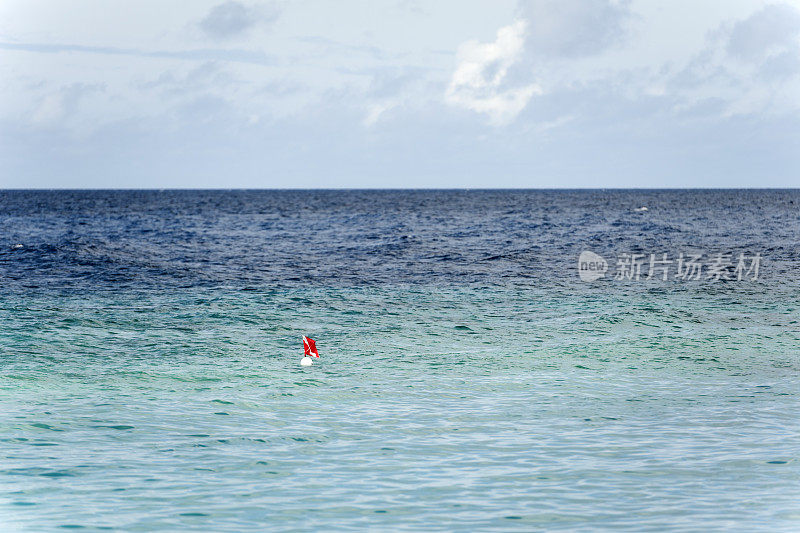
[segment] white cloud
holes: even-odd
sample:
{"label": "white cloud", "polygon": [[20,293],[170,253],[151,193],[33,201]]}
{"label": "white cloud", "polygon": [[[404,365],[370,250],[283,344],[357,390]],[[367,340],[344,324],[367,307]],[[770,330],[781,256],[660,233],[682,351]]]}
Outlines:
{"label": "white cloud", "polygon": [[523,49],[526,25],[526,21],[518,21],[498,30],[495,43],[480,43],[476,41],[468,41],[460,46],[458,52],[459,62],[445,96],[448,103],[488,115],[493,124],[500,125],[509,123],[523,110],[533,95],[542,93],[538,84],[532,83],[521,87],[502,89],[509,69],[518,59]]}
{"label": "white cloud", "polygon": [[387,111],[397,106],[397,103],[393,102],[383,102],[379,103],[374,103],[369,105],[367,109],[367,113],[362,122],[365,127],[370,127],[376,124],[382,115]]}

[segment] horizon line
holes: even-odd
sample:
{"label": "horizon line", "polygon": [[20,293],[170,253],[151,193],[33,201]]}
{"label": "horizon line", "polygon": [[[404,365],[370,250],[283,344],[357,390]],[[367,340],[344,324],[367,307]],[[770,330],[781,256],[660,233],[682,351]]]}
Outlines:
{"label": "horizon line", "polygon": [[91,187],[42,187],[20,188],[0,188],[0,192],[31,192],[46,191],[50,192],[63,191],[103,191],[110,192],[114,191],[125,192],[140,191],[145,192],[190,191],[217,191],[221,192],[246,191],[347,191],[463,191],[760,191],[800,191],[800,187],[619,187],[611,186],[609,187],[423,187],[419,188],[407,187],[312,187],[307,188],[299,187],[196,187],[146,187],[138,188],[116,187],[99,188]]}

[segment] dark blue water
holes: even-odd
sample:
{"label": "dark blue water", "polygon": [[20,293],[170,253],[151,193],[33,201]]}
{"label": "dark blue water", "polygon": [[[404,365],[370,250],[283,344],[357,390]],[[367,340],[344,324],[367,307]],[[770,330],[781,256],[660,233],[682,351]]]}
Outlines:
{"label": "dark blue water", "polygon": [[[761,251],[769,265],[763,275],[781,277],[795,270],[799,256],[800,192],[781,190],[759,191],[24,191],[0,192],[0,272],[8,290],[40,288],[94,290],[162,286],[170,287],[225,286],[231,287],[354,286],[407,283],[505,286],[509,284],[560,283],[583,248],[609,255],[634,251],[678,253],[685,250],[732,253]],[[647,213],[634,211],[647,205]]]}

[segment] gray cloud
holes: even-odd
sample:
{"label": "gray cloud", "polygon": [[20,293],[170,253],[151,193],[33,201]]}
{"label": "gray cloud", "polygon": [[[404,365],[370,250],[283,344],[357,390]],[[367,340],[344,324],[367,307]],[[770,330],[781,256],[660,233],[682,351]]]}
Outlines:
{"label": "gray cloud", "polygon": [[728,103],[724,113],[766,111],[783,98],[780,108],[784,112],[790,109],[797,111],[796,97],[791,97],[793,81],[800,72],[800,10],[785,4],[775,4],[767,6],[732,24],[726,23],[709,32],[706,45],[685,67],[670,78],[668,84],[675,93],[682,93],[686,96],[712,93]]}
{"label": "gray cloud", "polygon": [[226,87],[234,82],[233,74],[222,68],[221,63],[214,61],[207,61],[184,73],[180,73],[177,69],[172,69],[162,72],[156,79],[140,84],[139,87],[146,90],[156,89],[177,96],[194,93],[198,91],[207,91]]}
{"label": "gray cloud", "polygon": [[277,16],[277,11],[272,7],[253,8],[234,0],[230,0],[212,8],[199,23],[200,29],[208,36],[215,39],[229,39],[243,34],[261,22],[272,22]]}
{"label": "gray cloud", "polygon": [[765,7],[749,17],[735,24],[731,31],[726,49],[729,54],[740,59],[752,61],[760,61],[771,52],[784,50],[788,47],[797,49],[797,37],[800,33],[800,11],[788,4],[774,4]]}
{"label": "gray cloud", "polygon": [[528,21],[527,34],[529,52],[539,55],[567,57],[584,56],[600,52],[621,40],[625,33],[625,26],[630,14],[628,1],[594,0],[522,0],[519,5],[520,15]]}
{"label": "gray cloud", "polygon": [[357,54],[371,57],[379,60],[386,61],[396,59],[395,57],[389,57],[380,47],[357,44],[347,44],[335,40],[317,36],[302,36],[296,40],[320,47],[320,53],[334,53]]}
{"label": "gray cloud", "polygon": [[103,84],[72,83],[61,87],[40,97],[30,118],[33,123],[50,126],[74,115],[78,114],[81,103],[86,97],[96,93],[104,92],[106,88]]}
{"label": "gray cloud", "polygon": [[759,69],[758,74],[766,79],[782,81],[792,78],[800,73],[800,53],[796,50],[785,51],[781,53],[767,58]]}
{"label": "gray cloud", "polygon": [[215,61],[248,63],[266,65],[275,65],[275,59],[259,51],[255,51],[236,49],[195,49],[171,51],[163,50],[144,50],[132,48],[127,48],[77,45],[68,44],[32,43],[18,43],[0,42],[0,49],[15,50],[43,53],[54,53],[77,52],[95,54],[99,54],[178,59],[187,60]]}

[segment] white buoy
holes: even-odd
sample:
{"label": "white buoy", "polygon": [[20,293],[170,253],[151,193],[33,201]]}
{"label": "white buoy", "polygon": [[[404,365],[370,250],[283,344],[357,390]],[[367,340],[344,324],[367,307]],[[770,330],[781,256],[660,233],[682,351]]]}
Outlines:
{"label": "white buoy", "polygon": [[301,359],[300,365],[303,366],[311,366],[313,363],[311,357],[305,356]]}

